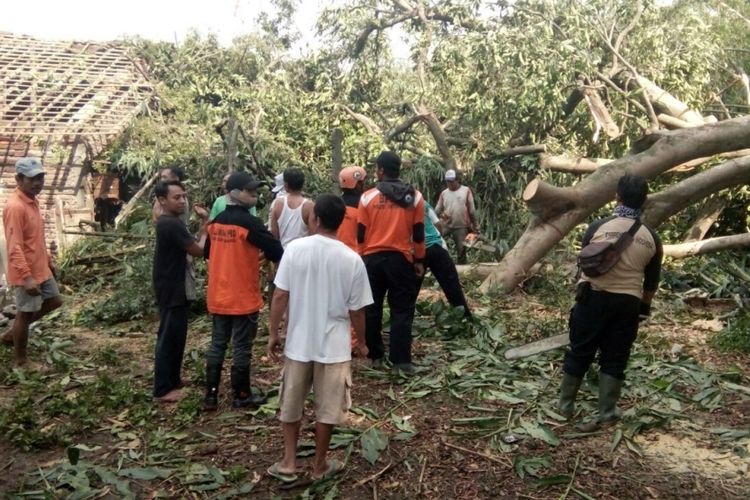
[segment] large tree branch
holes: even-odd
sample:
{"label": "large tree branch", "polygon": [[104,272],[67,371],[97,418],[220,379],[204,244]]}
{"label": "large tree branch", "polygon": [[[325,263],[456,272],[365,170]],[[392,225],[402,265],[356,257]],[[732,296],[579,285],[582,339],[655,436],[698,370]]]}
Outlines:
{"label": "large tree branch", "polygon": [[381,136],[382,134],[382,130],[373,120],[366,116],[355,112],[345,105],[343,105],[344,110],[353,118],[359,122],[367,129],[370,134]]}
{"label": "large tree branch", "polygon": [[563,156],[548,155],[544,154],[540,156],[540,166],[548,170],[581,175],[592,173],[600,167],[614,161],[613,159],[599,158],[570,158]]}
{"label": "large tree branch", "polygon": [[[654,135],[649,148],[639,153],[619,159],[601,167],[572,187],[565,188],[565,200],[575,200],[575,209],[558,212],[546,211],[544,220],[537,216],[532,216],[526,231],[502,260],[498,269],[483,284],[481,288],[485,292],[492,288],[499,287],[506,292],[512,291],[527,273],[529,269],[572,229],[586,219],[590,214],[612,200],[619,179],[625,172],[651,178],[677,165],[698,157],[708,156],[750,147],[750,115],[695,128],[661,132]],[[543,186],[539,191],[545,191]]]}
{"label": "large tree branch", "polygon": [[716,252],[718,251],[750,247],[750,233],[712,238],[700,241],[669,245],[663,245],[664,255],[677,259],[697,255]]}
{"label": "large tree branch", "polygon": [[698,201],[714,193],[727,188],[743,184],[750,183],[750,155],[728,161],[690,177],[650,196],[644,206],[643,222],[652,226],[658,226],[664,222],[670,217]]}
{"label": "large tree branch", "polygon": [[418,110],[421,117],[433,137],[440,155],[444,161],[444,165],[449,169],[455,169],[457,166],[457,162],[450,149],[448,142],[448,137],[436,115],[425,106],[421,105]]}

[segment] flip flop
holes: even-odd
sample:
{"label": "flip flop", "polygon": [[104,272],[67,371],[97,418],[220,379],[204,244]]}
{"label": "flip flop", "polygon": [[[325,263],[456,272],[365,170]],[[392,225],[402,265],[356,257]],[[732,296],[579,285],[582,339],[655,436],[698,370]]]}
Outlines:
{"label": "flip flop", "polygon": [[312,476],[312,479],[316,481],[320,480],[324,480],[334,476],[344,470],[345,465],[343,462],[333,459],[328,461],[328,469],[322,475],[318,476]]}
{"label": "flip flop", "polygon": [[279,464],[280,463],[276,462],[267,469],[267,474],[272,477],[282,482],[282,483],[289,484],[297,481],[298,477],[296,474],[292,474],[281,472],[278,468]]}

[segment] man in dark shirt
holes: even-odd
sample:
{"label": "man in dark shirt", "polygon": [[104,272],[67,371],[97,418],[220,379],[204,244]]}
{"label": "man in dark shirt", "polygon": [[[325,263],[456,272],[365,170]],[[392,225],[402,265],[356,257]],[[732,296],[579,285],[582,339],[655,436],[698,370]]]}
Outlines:
{"label": "man in dark shirt", "polygon": [[181,382],[180,374],[187,333],[189,302],[195,298],[189,296],[190,291],[186,290],[185,279],[187,255],[198,257],[203,255],[203,244],[205,240],[205,220],[200,232],[198,243],[188,231],[181,217],[187,208],[186,193],[183,185],[178,181],[160,182],[155,187],[156,197],[162,211],[156,222],[156,239],[153,272],[154,289],[160,313],[160,322],[155,350],[154,399],[160,402],[169,403],[179,401],[184,395],[179,389]]}
{"label": "man in dark shirt", "polygon": [[[617,405],[631,348],[636,338],[640,320],[650,315],[651,302],[659,285],[662,256],[662,246],[658,235],[643,224],[635,233],[633,241],[622,253],[618,262],[605,274],[595,277],[582,274],[576,295],[576,302],[570,314],[570,347],[565,356],[559,406],[561,414],[571,419],[575,413],[574,401],[583,378],[598,351],[600,368],[599,377],[599,417],[579,428],[584,431],[589,432],[615,421],[620,417]],[[595,221],[588,227],[582,242],[583,246],[596,242],[614,242],[638,221],[642,206],[647,197],[648,187],[645,178],[628,174],[619,179],[616,196],[617,205],[613,216]]]}

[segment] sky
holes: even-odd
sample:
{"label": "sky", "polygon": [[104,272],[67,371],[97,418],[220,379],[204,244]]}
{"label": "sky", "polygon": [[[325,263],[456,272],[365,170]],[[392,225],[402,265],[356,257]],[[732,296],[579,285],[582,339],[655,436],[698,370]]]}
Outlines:
{"label": "sky", "polygon": [[[123,1],[101,0],[0,0],[0,30],[54,40],[81,40],[104,41],[116,39],[126,35],[137,35],[149,39],[175,42],[183,40],[191,28],[197,29],[201,34],[215,33],[223,44],[229,44],[234,37],[250,32],[257,14],[272,7],[270,0],[129,0]],[[295,23],[303,35],[302,48],[307,44],[314,46],[314,25],[319,12],[337,0],[300,0]]]}

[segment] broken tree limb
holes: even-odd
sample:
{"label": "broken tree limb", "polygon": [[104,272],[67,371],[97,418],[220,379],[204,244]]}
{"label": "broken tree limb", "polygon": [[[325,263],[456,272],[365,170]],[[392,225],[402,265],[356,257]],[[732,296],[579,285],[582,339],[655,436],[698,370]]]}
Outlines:
{"label": "broken tree limb", "polygon": [[340,194],[339,181],[339,175],[342,169],[343,163],[343,155],[342,148],[344,136],[342,130],[337,127],[331,130],[332,157],[331,170],[331,175],[335,188],[335,193]]}
{"label": "broken tree limb", "polygon": [[[651,138],[647,147],[642,143],[644,149],[639,153],[624,157],[601,167],[591,174],[585,177],[574,187],[549,189],[536,187],[533,191],[562,193],[566,202],[556,205],[560,207],[569,207],[569,201],[575,201],[575,208],[555,213],[550,210],[540,210],[547,218],[532,215],[526,230],[494,272],[481,285],[480,290],[485,293],[495,288],[506,293],[512,292],[528,273],[529,269],[543,257],[571,230],[599,208],[612,201],[619,178],[626,172],[651,178],[677,165],[698,157],[709,156],[750,147],[750,115],[737,118],[694,128],[671,131],[660,131]],[[547,184],[537,180],[538,184]]]}
{"label": "broken tree limb", "polygon": [[711,238],[701,241],[676,244],[663,246],[664,255],[676,259],[716,252],[719,251],[750,247],[750,233],[743,234]]}
{"label": "broken tree limb", "polygon": [[608,110],[601,99],[597,90],[587,86],[582,86],[580,89],[582,93],[597,126],[597,128],[601,128],[610,139],[615,138],[620,135],[620,130],[618,126],[611,117]]}
{"label": "broken tree limb", "polygon": [[347,106],[343,104],[343,108],[348,115],[357,121],[364,126],[367,131],[371,134],[380,136],[382,135],[382,131],[378,125],[374,121],[368,117],[360,113],[355,112]]}
{"label": "broken tree limb", "polygon": [[546,152],[546,145],[542,144],[534,144],[532,145],[528,145],[512,147],[498,152],[496,153],[500,156],[512,157],[513,156],[524,155],[537,154]]}
{"label": "broken tree limb", "polygon": [[541,154],[540,157],[540,166],[548,170],[567,173],[582,175],[594,172],[596,169],[613,161],[612,159],[598,158],[570,158],[563,156]]}
{"label": "broken tree limb", "polygon": [[457,169],[457,162],[452,152],[448,143],[448,137],[436,115],[424,105],[421,105],[418,110],[421,117],[431,134],[434,140],[439,153],[444,162],[446,169]]}
{"label": "broken tree limb", "polygon": [[719,195],[706,201],[700,210],[692,226],[687,232],[684,242],[698,241],[703,240],[713,224],[714,224],[728,204],[727,200]]}
{"label": "broken tree limb", "polygon": [[687,178],[661,191],[649,196],[643,208],[642,222],[656,228],[670,217],[698,201],[703,199],[714,193],[727,188],[743,184],[750,183],[750,155],[728,161]]}
{"label": "broken tree limb", "polygon": [[560,188],[549,184],[536,177],[528,184],[523,193],[523,199],[526,203],[528,208],[531,213],[543,220],[548,220],[556,214],[570,210],[576,207],[579,201],[575,196],[575,192],[566,188]]}
{"label": "broken tree limb", "polygon": [[126,204],[115,219],[115,229],[133,212],[138,201],[150,188],[157,180],[159,177],[159,173],[155,173],[144,185]]}
{"label": "broken tree limb", "polygon": [[689,108],[686,104],[679,100],[671,94],[658,86],[653,82],[647,78],[636,74],[635,77],[637,83],[643,90],[648,100],[661,110],[675,118],[679,119],[688,123],[692,123],[698,125],[702,125],[704,121],[701,114]]}
{"label": "broken tree limb", "polygon": [[415,124],[419,122],[422,118],[420,114],[415,114],[394,127],[387,132],[385,136],[386,141],[391,141],[396,137],[407,131]]}
{"label": "broken tree limb", "polygon": [[672,115],[661,113],[657,115],[657,117],[660,123],[672,129],[678,129],[695,127],[701,125],[693,122],[688,122],[684,120],[677,118],[670,116]]}

